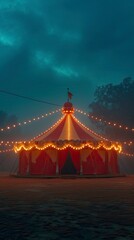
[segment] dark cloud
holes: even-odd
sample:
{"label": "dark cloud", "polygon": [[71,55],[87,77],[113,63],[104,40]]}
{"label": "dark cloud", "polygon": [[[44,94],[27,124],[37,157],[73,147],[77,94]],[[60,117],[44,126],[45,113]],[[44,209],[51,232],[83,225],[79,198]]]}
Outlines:
{"label": "dark cloud", "polygon": [[[62,104],[66,97],[66,88],[70,87],[74,93],[74,102],[82,107],[88,106],[93,94],[95,87],[99,84],[111,82],[115,83],[121,81],[125,76],[129,75],[134,76],[133,65],[134,48],[133,44],[134,40],[134,2],[130,0],[46,0],[48,1],[40,0],[15,1],[3,0],[0,5],[0,78],[1,88],[6,90],[44,99],[57,102]],[[27,113],[31,114],[40,107],[37,104],[28,111],[31,102],[27,103],[25,101],[8,98],[0,95],[1,105],[1,109],[8,111],[13,111],[20,116],[27,116]],[[12,106],[8,107],[8,99],[12,102]],[[81,101],[78,99],[81,94]]]}

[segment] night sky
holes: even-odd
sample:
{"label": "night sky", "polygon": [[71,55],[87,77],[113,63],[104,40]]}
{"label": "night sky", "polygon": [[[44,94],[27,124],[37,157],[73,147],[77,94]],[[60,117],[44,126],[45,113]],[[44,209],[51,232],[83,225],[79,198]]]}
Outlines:
{"label": "night sky", "polygon": [[[75,106],[88,110],[88,105],[92,99],[95,88],[99,85],[110,83],[119,83],[124,78],[129,76],[134,77],[134,0],[35,0],[0,0],[0,89],[35,98],[62,105],[67,99],[67,88],[69,87],[74,96],[72,100]],[[0,93],[0,110],[6,111],[9,114],[16,114],[20,120],[54,109],[55,107],[18,98]]]}

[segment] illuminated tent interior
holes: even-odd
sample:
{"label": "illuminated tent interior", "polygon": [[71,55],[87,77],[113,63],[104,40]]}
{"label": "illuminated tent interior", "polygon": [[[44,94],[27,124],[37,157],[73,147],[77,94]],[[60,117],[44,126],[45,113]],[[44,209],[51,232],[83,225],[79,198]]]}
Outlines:
{"label": "illuminated tent interior", "polygon": [[71,175],[75,175],[103,174],[101,175],[110,174],[118,174],[119,170],[117,157],[117,153],[121,151],[121,146],[116,143],[111,142],[97,134],[88,128],[79,121],[74,115],[74,108],[71,102],[67,101],[64,105],[62,109],[63,115],[61,119],[46,131],[33,139],[33,140],[29,142],[19,143],[14,146],[14,150],[19,153],[19,165],[18,174],[22,176],[33,175],[42,175],[46,176],[63,175],[69,174]]}

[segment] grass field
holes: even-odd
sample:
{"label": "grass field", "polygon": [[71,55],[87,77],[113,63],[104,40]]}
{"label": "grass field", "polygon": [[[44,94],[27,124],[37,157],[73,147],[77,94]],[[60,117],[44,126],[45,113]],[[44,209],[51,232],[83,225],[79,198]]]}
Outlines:
{"label": "grass field", "polygon": [[83,239],[106,239],[110,240],[117,239],[121,240],[134,239],[134,176],[111,178],[67,179],[50,179],[20,178],[1,176],[0,179],[0,239],[12,240],[21,239],[29,240],[32,239],[47,240],[70,239],[74,240]]}

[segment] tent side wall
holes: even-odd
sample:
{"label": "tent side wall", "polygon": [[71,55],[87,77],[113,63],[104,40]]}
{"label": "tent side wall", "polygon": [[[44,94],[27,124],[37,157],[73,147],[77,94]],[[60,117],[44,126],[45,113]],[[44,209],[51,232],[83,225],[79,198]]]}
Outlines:
{"label": "tent side wall", "polygon": [[45,150],[41,150],[33,149],[29,151],[22,150],[19,154],[19,169],[18,173],[23,176],[30,175],[37,175],[52,176],[58,174],[77,174],[77,175],[81,174],[86,175],[91,174],[103,174],[101,175],[110,174],[118,174],[119,170],[117,158],[117,152],[113,150],[108,151],[104,149],[94,150],[89,148],[85,148],[81,150],[76,150],[69,148],[62,150],[58,150],[51,148]]}
{"label": "tent side wall", "polygon": [[119,172],[119,168],[118,159],[117,152],[114,150],[110,150],[112,151],[108,151],[108,161],[109,173],[112,174],[118,174]]}
{"label": "tent side wall", "polygon": [[59,174],[78,174],[79,176],[80,172],[80,152],[79,150],[75,150],[70,148],[66,148],[68,149],[60,150],[58,153],[58,170]]}
{"label": "tent side wall", "polygon": [[55,175],[56,173],[56,159],[53,158],[53,152],[55,152],[55,150],[54,149],[44,150],[40,151],[40,150],[35,149],[31,151],[30,158],[30,174],[33,175],[49,175],[47,176]]}
{"label": "tent side wall", "polygon": [[29,164],[30,152],[28,151],[23,150],[19,152],[19,165],[18,174],[23,176],[24,174],[24,176],[28,174],[29,170]]}
{"label": "tent side wall", "polygon": [[117,152],[114,150],[107,151],[105,149],[93,150],[89,148],[84,148],[86,149],[82,149],[80,153],[81,157],[82,167],[82,173],[86,175],[91,174],[104,174],[102,175],[109,174],[118,174],[119,172],[118,162],[117,157]]}
{"label": "tent side wall", "polygon": [[19,155],[19,175],[25,176],[28,175],[49,175],[47,176],[55,175],[56,173],[56,158],[55,156],[57,155],[55,149],[50,149],[41,151],[39,150],[33,149],[30,151],[21,151]]}

